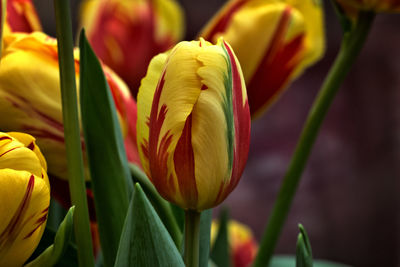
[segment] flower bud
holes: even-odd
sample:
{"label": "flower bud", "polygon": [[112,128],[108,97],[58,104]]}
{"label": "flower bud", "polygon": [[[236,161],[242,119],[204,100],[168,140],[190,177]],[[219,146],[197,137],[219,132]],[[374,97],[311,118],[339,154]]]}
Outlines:
{"label": "flower bud", "polygon": [[200,41],[180,42],[167,54],[160,54],[151,61],[146,77],[142,81],[138,96],[138,148],[143,168],[158,191],[163,197],[185,209],[202,210],[216,206],[225,199],[238,183],[247,159],[250,133],[250,119],[245,85],[240,66],[230,46],[221,39],[214,45],[201,39]]}
{"label": "flower bud", "polygon": [[31,136],[26,134],[13,132],[9,133],[4,133],[0,132],[0,237],[0,266],[21,266],[26,261],[36,248],[42,236],[46,224],[48,209],[50,202],[50,188],[48,178],[46,171],[46,161],[35,143],[35,139]]}
{"label": "flower bud", "polygon": [[[10,131],[23,131],[34,136],[48,161],[49,173],[59,178],[66,179],[67,175],[66,153],[65,149],[60,86],[59,79],[58,57],[56,40],[42,33],[36,32],[31,34],[15,33],[4,36],[4,48],[0,66],[0,115],[0,129]],[[128,159],[132,162],[138,162],[135,125],[136,121],[136,105],[125,84],[108,67],[103,68],[113,96],[128,153]],[[77,82],[79,84],[79,51],[75,49],[75,67]],[[84,147],[82,136],[82,147]]]}
{"label": "flower bud", "polygon": [[[232,261],[234,267],[247,267],[251,265],[257,253],[258,247],[257,243],[253,236],[251,229],[249,227],[234,220],[230,220],[228,224],[228,239]],[[211,244],[213,244],[217,235],[219,225],[217,221],[213,221],[211,225]]]}
{"label": "flower bud", "polygon": [[182,38],[183,32],[183,15],[180,7],[175,0],[85,0],[82,10],[82,25],[86,30],[87,36],[96,54],[101,60],[115,71],[128,85],[135,98],[141,81],[144,76],[151,58],[159,53],[166,51]]}
{"label": "flower bud", "polygon": [[348,7],[351,8],[355,8],[361,10],[368,10],[378,12],[400,12],[400,0],[337,0],[337,2],[338,2],[346,8]]}
{"label": "flower bud", "polygon": [[6,24],[5,25],[5,33],[14,32],[24,32],[29,33],[35,31],[40,31],[42,30],[40,21],[37,14],[34,6],[31,0],[7,0]]}
{"label": "flower bud", "polygon": [[276,99],[290,82],[301,74],[304,69],[312,64],[322,56],[324,49],[323,14],[320,0],[290,0],[276,1],[254,0],[231,0],[223,7],[199,35],[210,41],[215,41],[221,36],[230,43],[240,61],[247,87],[250,109],[252,117],[260,113]]}

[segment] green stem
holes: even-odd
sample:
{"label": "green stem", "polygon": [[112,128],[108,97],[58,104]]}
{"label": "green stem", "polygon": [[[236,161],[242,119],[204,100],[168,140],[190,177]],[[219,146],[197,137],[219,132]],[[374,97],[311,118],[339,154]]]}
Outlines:
{"label": "green stem", "polygon": [[310,111],[285,176],[283,181],[260,244],[259,251],[254,263],[254,267],[268,266],[288,213],[303,171],[323,120],[340,86],[347,75],[360,52],[364,44],[374,18],[374,14],[370,12],[360,12],[357,22],[352,31],[348,32],[344,35],[341,47],[336,59],[322,86],[320,91],[316,98]]}
{"label": "green stem", "polygon": [[184,260],[186,267],[199,267],[199,243],[200,221],[200,217],[201,213],[193,210],[186,210],[185,213],[185,241]]}
{"label": "green stem", "polygon": [[178,225],[174,215],[170,204],[160,196],[155,188],[146,175],[137,166],[133,164],[129,164],[129,165],[134,182],[138,182],[142,187],[163,222],[175,244],[179,251],[181,247],[182,237],[182,233]]}
{"label": "green stem", "polygon": [[74,217],[74,229],[77,246],[79,266],[89,267],[94,265],[92,241],[90,229],[86,191],[84,176],[84,170],[81,139],[77,103],[77,94],[75,76],[75,63],[73,55],[73,43],[69,0],[54,0],[56,20],[56,25],[60,67],[60,78],[62,102],[63,117],[68,173],[68,179],[72,205],[76,206]]}

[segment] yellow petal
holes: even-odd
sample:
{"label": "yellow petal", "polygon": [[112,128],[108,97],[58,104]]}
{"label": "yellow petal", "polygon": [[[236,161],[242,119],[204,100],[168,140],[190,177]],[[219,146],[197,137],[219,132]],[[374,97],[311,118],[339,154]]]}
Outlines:
{"label": "yellow petal", "polygon": [[0,169],[0,204],[0,235],[0,266],[21,266],[33,252],[39,242],[45,226],[50,198],[49,188],[44,179],[35,176],[28,172],[8,169]]}

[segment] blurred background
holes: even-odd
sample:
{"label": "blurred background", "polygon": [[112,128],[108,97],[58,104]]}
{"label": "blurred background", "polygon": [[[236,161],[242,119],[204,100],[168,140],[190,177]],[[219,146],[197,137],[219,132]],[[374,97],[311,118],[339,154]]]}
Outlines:
{"label": "blurred background", "polygon": [[[377,17],[366,45],[336,98],[323,125],[304,174],[276,252],[280,254],[294,254],[298,230],[297,224],[302,223],[308,231],[315,258],[322,258],[341,262],[356,266],[400,266],[400,222],[399,218],[400,186],[400,15],[381,14]],[[264,227],[308,111],[315,96],[339,48],[341,37],[341,30],[332,8],[330,1],[325,1],[327,50],[324,58],[293,83],[277,102],[260,118],[252,122],[251,146],[248,163],[241,181],[236,189],[223,204],[229,207],[232,218],[249,225],[253,230],[257,240],[261,238]],[[201,28],[225,1],[221,0],[205,0],[201,1],[179,0],[186,13],[187,40],[193,39]],[[55,26],[52,0],[35,0],[45,33],[55,36]],[[80,1],[74,0],[71,4],[76,29]]]}

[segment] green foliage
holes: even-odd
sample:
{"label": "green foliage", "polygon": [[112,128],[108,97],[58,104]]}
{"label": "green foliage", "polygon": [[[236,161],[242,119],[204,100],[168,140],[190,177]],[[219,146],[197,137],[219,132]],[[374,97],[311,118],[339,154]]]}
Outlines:
{"label": "green foliage", "polygon": [[301,224],[299,224],[299,228],[300,232],[298,236],[296,251],[296,267],[311,267],[313,266],[312,253],[311,245],[305,229],[304,228]]}
{"label": "green foliage", "polygon": [[84,132],[87,155],[90,169],[94,199],[101,243],[105,265],[111,267],[114,263],[117,252],[119,241],[133,188],[131,177],[129,170],[122,136],[111,93],[102,69],[101,65],[90,46],[85,36],[84,30],[80,36],[80,100],[81,106],[82,124]]}
{"label": "green foliage", "polygon": [[[32,261],[24,266],[31,267],[50,266],[54,266],[63,256],[68,249],[72,249],[69,246],[71,237],[73,232],[73,221],[74,207],[71,207],[64,219],[60,225],[56,234],[54,238],[54,244],[50,245],[48,248]],[[65,261],[69,264],[73,264],[73,257],[68,257]],[[77,265],[77,261],[75,264]]]}
{"label": "green foliage", "polygon": [[[272,267],[292,267],[296,265],[296,258],[295,256],[285,255],[286,256],[282,255],[281,256],[277,256],[273,257],[271,261],[269,266]],[[316,267],[350,267],[350,266],[343,264],[322,260],[314,260],[313,266]]]}
{"label": "green foliage", "polygon": [[224,209],[220,212],[219,226],[217,236],[211,251],[211,258],[215,264],[219,267],[231,267],[231,262],[229,250],[228,224],[229,217],[228,210]]}
{"label": "green foliage", "polygon": [[200,222],[199,250],[199,267],[205,267],[209,266],[210,243],[211,222],[212,220],[212,209],[207,209],[209,210],[206,210],[201,213]]}
{"label": "green foliage", "polygon": [[184,267],[184,263],[180,254],[168,232],[139,184],[136,184],[134,193],[129,208],[122,233],[123,238],[120,241],[115,267],[126,267],[130,266],[153,267]]}

